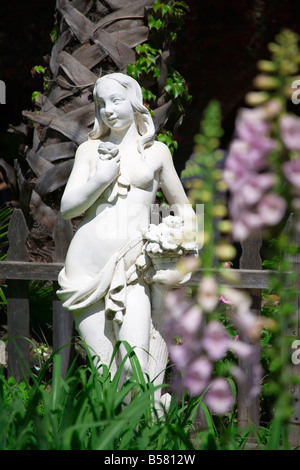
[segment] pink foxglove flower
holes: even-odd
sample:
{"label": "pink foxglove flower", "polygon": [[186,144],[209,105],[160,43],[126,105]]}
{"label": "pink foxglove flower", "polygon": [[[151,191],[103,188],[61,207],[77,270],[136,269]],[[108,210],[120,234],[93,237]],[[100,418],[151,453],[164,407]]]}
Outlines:
{"label": "pink foxglove flower", "polygon": [[250,147],[248,143],[238,139],[233,141],[230,145],[229,151],[231,158],[228,164],[228,169],[237,171],[242,172],[243,168],[245,169],[244,174],[247,174],[249,169],[252,170],[259,170],[263,169],[266,165],[267,161],[267,152],[263,152],[259,149],[252,147]]}
{"label": "pink foxglove flower", "polygon": [[[260,377],[256,359],[255,348],[237,339],[230,338],[223,324],[215,320],[210,320],[205,324],[204,313],[213,311],[220,299],[215,278],[204,277],[199,286],[198,296],[196,302],[186,298],[183,290],[174,291],[168,294],[166,300],[165,331],[165,338],[168,345],[171,361],[174,366],[174,373],[172,379],[172,389],[179,394],[186,392],[191,396],[199,396],[205,392],[205,400],[211,411],[217,414],[224,414],[228,412],[233,403],[233,399],[228,382],[224,378],[212,379],[214,363],[224,358],[227,352],[231,351],[239,357],[247,361],[253,372],[253,380],[244,381],[243,385],[249,397],[260,391]],[[240,290],[222,286],[221,294],[226,302],[230,307],[230,315],[236,327],[240,329],[243,334],[249,333],[250,337],[256,339],[262,325],[255,316],[250,313],[251,298]],[[198,303],[202,303],[201,308]],[[238,372],[239,367],[235,367]],[[173,340],[177,337],[177,341]]]}
{"label": "pink foxglove flower", "polygon": [[232,231],[234,240],[242,241],[250,235],[262,229],[266,226],[275,226],[281,221],[286,209],[284,201],[273,190],[276,181],[275,176],[268,168],[270,152],[275,149],[277,145],[276,141],[269,137],[271,126],[270,118],[278,111],[278,104],[275,102],[261,107],[252,109],[242,109],[239,113],[236,120],[236,137],[230,146],[224,169],[224,180],[230,190],[229,207],[229,212],[233,227]]}
{"label": "pink foxglove flower", "polygon": [[214,310],[218,303],[217,283],[213,277],[205,277],[199,282],[198,293],[198,302],[201,308],[206,312],[211,312]]}
{"label": "pink foxglove flower", "polygon": [[225,286],[223,287],[222,288],[222,295],[226,298],[228,303],[237,309],[241,311],[247,311],[250,309],[252,301],[250,296],[246,292],[239,289],[232,288],[232,287]]}
{"label": "pink foxglove flower", "polygon": [[[256,196],[250,192],[248,192],[248,202],[244,196],[244,192],[241,192],[241,197],[233,196],[229,203],[229,207],[232,219],[233,219],[233,237],[237,240],[242,240],[247,238],[251,234],[267,226],[275,226],[281,221],[285,214],[287,205],[285,200],[275,193],[271,192],[266,192],[265,194],[263,190],[260,192],[258,191]],[[253,203],[257,197],[256,204],[250,204],[249,204],[251,197]],[[245,186],[245,193],[247,192]]]}
{"label": "pink foxglove flower", "polygon": [[233,353],[235,353],[239,358],[248,359],[250,358],[254,351],[253,347],[252,345],[245,342],[239,340],[238,335],[234,338],[235,339],[230,341],[229,347]]}
{"label": "pink foxglove flower", "polygon": [[202,322],[202,313],[198,306],[192,303],[191,302],[187,309],[186,309],[178,320],[177,325],[178,332],[183,338],[188,337],[188,339],[191,335],[195,335],[198,332]]}
{"label": "pink foxglove flower", "polygon": [[200,356],[193,361],[189,366],[186,371],[183,380],[183,385],[188,391],[191,396],[196,396],[201,394],[205,389],[208,385],[210,381],[212,370],[212,364],[205,356]]}
{"label": "pink foxglove flower", "polygon": [[269,173],[264,173],[260,174],[249,174],[247,178],[244,182],[243,186],[239,192],[239,197],[240,201],[246,206],[250,206],[257,203],[262,197],[265,192],[270,189],[274,186],[275,179],[273,174]]}
{"label": "pink foxglove flower", "polygon": [[285,214],[287,205],[285,199],[274,193],[264,194],[257,207],[257,212],[259,216],[260,216],[262,220],[262,224],[269,226],[275,226],[281,221]]}
{"label": "pink foxglove flower", "polygon": [[210,321],[205,328],[203,337],[202,342],[202,346],[205,351],[212,360],[217,361],[223,358],[227,353],[230,342],[230,340],[225,328],[220,322],[216,321]]}
{"label": "pink foxglove flower", "polygon": [[[174,329],[179,329],[175,326],[180,323],[180,327],[185,325],[187,329],[194,328],[192,329],[197,329],[201,320],[201,314],[200,310],[196,311],[193,304],[190,300],[186,298],[184,291],[179,289],[167,293],[165,300],[165,305],[167,316],[167,324],[173,332],[174,335],[179,334]],[[193,326],[195,321],[197,325]],[[188,316],[189,320],[185,320]],[[191,318],[193,315],[193,319]]]}
{"label": "pink foxglove flower", "polygon": [[235,326],[249,338],[256,339],[260,336],[262,325],[261,318],[253,314],[250,310],[236,310],[236,312],[232,313],[231,318]]}
{"label": "pink foxglove flower", "polygon": [[288,150],[293,150],[297,151],[300,150],[300,119],[294,115],[286,114],[281,117],[280,122],[280,127],[281,137],[284,144]]}
{"label": "pink foxglove flower", "polygon": [[191,359],[191,352],[186,345],[187,344],[176,344],[178,345],[171,344],[169,347],[169,351],[171,362],[175,365],[177,369],[184,370],[185,370],[189,363]]}
{"label": "pink foxglove flower", "polygon": [[251,148],[260,150],[263,152],[269,152],[275,149],[277,143],[272,139],[266,136],[270,131],[270,124],[266,120],[266,114],[262,108],[255,108],[253,109],[242,109],[239,113],[236,122],[236,132],[238,137],[247,143],[248,143]]}
{"label": "pink foxglove flower", "polygon": [[232,302],[225,297],[226,296],[221,295],[219,298],[219,302],[220,301],[225,304],[228,305],[232,305]]}
{"label": "pink foxglove flower", "polygon": [[283,163],[282,167],[283,171],[284,174],[287,180],[293,185],[296,192],[298,195],[300,192],[300,158],[298,158]]}
{"label": "pink foxglove flower", "polygon": [[234,403],[234,399],[229,382],[223,378],[217,378],[212,381],[208,390],[205,395],[205,402],[210,410],[214,414],[221,415],[225,414],[229,412]]}
{"label": "pink foxglove flower", "polygon": [[269,130],[269,125],[265,121],[265,116],[263,112],[261,107],[251,108],[252,109],[244,108],[240,109],[237,116],[236,123],[236,132],[238,136],[243,140],[250,143],[255,139],[257,135],[262,135],[266,134]]}

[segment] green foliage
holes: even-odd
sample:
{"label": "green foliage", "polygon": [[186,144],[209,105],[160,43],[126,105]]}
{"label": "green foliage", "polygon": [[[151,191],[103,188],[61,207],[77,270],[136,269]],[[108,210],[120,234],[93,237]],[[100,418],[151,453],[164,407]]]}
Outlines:
{"label": "green foliage", "polygon": [[58,40],[59,36],[59,25],[57,19],[55,19],[54,25],[52,30],[50,34],[51,41],[55,44]]}
{"label": "green foliage", "polygon": [[187,103],[191,101],[192,97],[188,92],[187,86],[185,80],[178,71],[172,70],[169,76],[166,81],[164,89],[170,96],[173,100],[175,111],[178,114],[184,114],[184,107],[183,103]]}
{"label": "green foliage", "polygon": [[162,51],[158,49],[154,49],[150,44],[144,43],[144,44],[136,46],[135,51],[136,49],[137,58],[135,64],[129,64],[127,70],[128,74],[137,80],[143,74],[150,75],[159,80],[160,75],[160,71],[157,65],[157,58],[161,55]]}
{"label": "green foliage", "polygon": [[[235,257],[235,251],[229,239],[231,226],[230,221],[226,219],[227,213],[226,188],[223,181],[222,164],[224,158],[224,154],[220,149],[220,139],[223,135],[221,111],[219,103],[213,99],[208,105],[204,112],[203,118],[201,122],[199,134],[195,135],[195,141],[194,152],[191,158],[187,161],[186,166],[181,175],[182,180],[188,192],[188,197],[192,204],[204,204],[205,208],[204,219],[204,233],[200,235],[203,237],[203,247],[201,250],[201,258],[202,266],[209,269],[213,267],[213,260],[215,256],[221,262],[229,261]],[[217,244],[215,239],[217,234],[219,236]]]}
{"label": "green foliage", "polygon": [[39,74],[45,74],[46,70],[46,68],[40,65],[36,65],[35,67],[34,65],[34,70]]}
{"label": "green foliage", "polygon": [[[158,80],[160,76],[160,70],[157,64],[158,59],[163,52],[150,46],[150,44],[144,43],[144,44],[136,46],[136,54],[137,56],[135,64],[129,64],[127,68],[127,73],[132,77],[138,81],[142,76],[149,75],[156,78]],[[156,101],[157,97],[150,89],[142,87],[143,98],[146,103],[152,102]]]}
{"label": "green foliage", "polygon": [[[35,65],[32,70],[34,74],[41,75],[43,78],[43,90],[44,92],[48,90],[49,84],[49,70],[41,65]],[[41,92],[39,91],[34,91],[31,96],[33,102],[34,104]]]}
{"label": "green foliage", "polygon": [[[134,351],[126,342],[125,342],[132,369],[132,378],[120,386],[120,380],[123,363],[112,380],[108,366],[102,366],[100,374],[95,368],[89,356],[89,366],[75,369],[75,362],[64,380],[61,375],[61,363],[59,354],[54,354],[46,363],[37,377],[30,373],[30,382],[16,383],[12,378],[5,380],[4,369],[0,370],[0,449],[5,450],[102,450],[159,449],[186,450],[195,448],[189,435],[199,402],[195,400],[183,405],[172,400],[169,414],[162,418],[158,417],[154,408],[154,385],[146,382]],[[53,363],[52,379],[48,382],[43,382],[45,372],[51,363]],[[130,403],[126,404],[128,394],[132,395]],[[119,345],[117,345],[114,354],[116,354]]]}
{"label": "green foliage", "polygon": [[171,132],[170,131],[162,130],[157,136],[157,140],[166,144],[168,147],[172,155],[173,155],[175,151],[178,147],[178,143],[174,140]]}
{"label": "green foliage", "polygon": [[169,3],[163,3],[158,0],[156,0],[153,5],[153,14],[149,17],[148,24],[150,31],[154,29],[158,31],[165,30],[170,37],[173,42],[177,39],[177,31],[181,29],[183,22],[184,15],[189,11],[189,7],[185,2],[181,1],[173,1]]}
{"label": "green foliage", "polygon": [[[202,119],[199,132],[194,138],[195,144],[193,157],[187,162],[186,167],[182,172],[181,176],[186,183],[191,179],[196,178],[200,180],[205,180],[210,172],[217,167],[217,163],[223,158],[223,154],[217,151],[220,145],[220,139],[223,134],[221,122],[221,111],[219,103],[216,101],[211,101],[204,111],[203,119]],[[198,201],[203,200],[204,194],[196,192],[192,194],[192,200]],[[214,192],[210,182],[210,186],[207,188],[212,195]]]}
{"label": "green foliage", "polygon": [[38,97],[41,93],[40,91],[34,91],[31,96],[32,101],[35,103]]}
{"label": "green foliage", "polygon": [[[159,65],[163,58],[163,52],[162,48],[156,46],[156,44],[168,44],[168,46],[177,39],[177,33],[182,27],[185,14],[190,10],[185,2],[176,0],[166,3],[156,0],[153,5],[152,12],[148,19],[148,26],[151,32],[148,43],[137,45],[135,49],[136,53],[136,60],[134,64],[129,64],[127,68],[127,73],[138,81],[147,78],[155,84],[146,88],[142,87],[143,98],[147,107],[151,114],[153,109],[157,106],[158,97],[156,87],[158,81],[160,77],[160,69]],[[184,105],[191,101],[192,97],[189,95],[187,85],[185,80],[179,72],[173,69],[169,69],[167,78],[163,90],[163,94],[173,102],[173,112],[177,117],[183,115],[185,111]],[[166,131],[164,128],[158,139],[169,144],[172,154],[177,147],[175,140],[171,136],[170,130],[165,136]]]}
{"label": "green foliage", "polygon": [[[47,362],[37,376],[30,373],[29,381],[16,382],[12,377],[5,379],[4,368],[0,369],[0,450],[174,450],[239,450],[248,448],[248,442],[256,443],[258,449],[268,445],[270,449],[279,449],[278,428],[270,429],[251,427],[245,430],[237,428],[235,413],[231,413],[224,418],[212,417],[201,396],[192,398],[184,395],[181,400],[172,398],[168,413],[159,418],[154,407],[154,385],[146,382],[133,349],[125,342],[133,373],[131,379],[120,385],[120,380],[123,363],[112,380],[109,367],[101,366],[100,372],[95,369],[90,356],[88,366],[75,369],[75,361],[64,380],[61,375],[61,360],[59,354],[54,354]],[[197,429],[194,424],[200,411],[206,423]],[[53,368],[51,381],[45,381],[45,373],[51,364]],[[129,404],[126,398],[131,392],[132,396]],[[118,344],[114,353],[117,354]]]}

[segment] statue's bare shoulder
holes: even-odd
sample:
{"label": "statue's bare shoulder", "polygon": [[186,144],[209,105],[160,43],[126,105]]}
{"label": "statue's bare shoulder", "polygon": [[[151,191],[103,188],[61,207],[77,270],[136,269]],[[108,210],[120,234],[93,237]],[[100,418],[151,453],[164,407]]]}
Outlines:
{"label": "statue's bare shoulder", "polygon": [[95,153],[96,150],[99,145],[99,141],[97,140],[88,139],[79,145],[76,151],[75,157],[77,160],[81,160],[86,159],[84,160],[89,161]]}
{"label": "statue's bare shoulder", "polygon": [[155,166],[159,169],[160,169],[164,168],[167,164],[167,167],[171,162],[172,164],[172,156],[170,151],[167,145],[162,142],[155,140],[152,145],[152,146],[146,149],[146,153],[147,153],[149,159],[153,160],[154,163],[155,161]]}

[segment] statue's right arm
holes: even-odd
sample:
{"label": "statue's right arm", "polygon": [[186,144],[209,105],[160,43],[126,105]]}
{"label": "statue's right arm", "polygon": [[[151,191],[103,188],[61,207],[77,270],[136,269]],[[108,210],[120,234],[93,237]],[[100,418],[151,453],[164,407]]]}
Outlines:
{"label": "statue's right arm", "polygon": [[119,170],[118,161],[110,162],[103,162],[99,159],[96,163],[96,171],[90,178],[91,170],[91,160],[90,156],[91,150],[91,146],[88,141],[79,146],[76,152],[73,168],[61,200],[61,214],[64,219],[69,219],[80,216],[84,212],[98,199],[101,194],[113,180],[117,175]]}

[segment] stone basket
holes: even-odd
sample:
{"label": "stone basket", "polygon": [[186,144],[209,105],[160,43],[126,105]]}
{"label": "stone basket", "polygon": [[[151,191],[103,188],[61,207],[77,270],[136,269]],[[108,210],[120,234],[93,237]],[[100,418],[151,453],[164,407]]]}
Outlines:
{"label": "stone basket", "polygon": [[147,253],[152,263],[153,267],[153,271],[151,277],[147,275],[147,282],[154,283],[167,283],[173,282],[179,285],[183,284],[189,280],[191,276],[191,273],[181,275],[177,269],[177,265],[180,260],[184,256],[188,255],[195,254],[195,252],[189,252],[182,254],[171,252],[167,252],[161,253]]}
{"label": "stone basket", "polygon": [[149,256],[155,269],[158,270],[163,270],[176,269],[176,266],[179,261],[182,257],[183,256],[172,252],[166,252],[157,254],[151,253],[148,252],[148,256]]}

